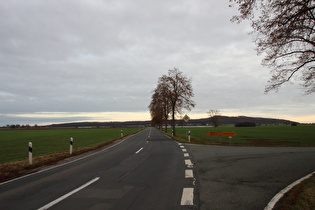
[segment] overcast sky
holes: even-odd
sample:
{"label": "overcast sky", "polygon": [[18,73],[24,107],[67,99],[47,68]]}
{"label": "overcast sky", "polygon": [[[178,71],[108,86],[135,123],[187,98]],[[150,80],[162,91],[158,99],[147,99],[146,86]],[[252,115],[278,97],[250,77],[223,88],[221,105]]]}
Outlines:
{"label": "overcast sky", "polygon": [[44,124],[79,121],[113,121],[150,120],[148,106],[151,100],[152,91],[156,87],[158,78],[175,67],[184,73],[192,82],[196,107],[191,111],[183,111],[192,118],[205,118],[209,109],[219,109],[223,115],[232,116],[244,115],[258,117],[271,117],[306,122],[315,122],[315,104],[314,95],[306,95],[298,82],[285,85],[277,92],[264,93],[264,88],[270,76],[268,68],[260,66],[261,58],[256,53],[248,22],[237,24],[229,22],[233,15],[237,14],[236,8],[230,7],[228,0],[170,0],[166,1],[144,0],[69,0],[65,1],[53,0],[3,0],[0,5],[0,126],[8,124]]}

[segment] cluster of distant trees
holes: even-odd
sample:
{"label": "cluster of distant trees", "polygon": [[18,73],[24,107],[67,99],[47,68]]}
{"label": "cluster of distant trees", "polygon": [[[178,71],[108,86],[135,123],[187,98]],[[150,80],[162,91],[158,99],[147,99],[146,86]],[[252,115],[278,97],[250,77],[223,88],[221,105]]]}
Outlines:
{"label": "cluster of distant trees", "polygon": [[[10,124],[12,125],[7,124],[6,126],[2,126],[2,128],[13,129],[18,129],[20,128],[25,129],[25,128],[27,129],[32,127],[33,126],[31,126],[28,124],[24,125],[16,124]],[[38,127],[38,126],[36,123],[33,127],[36,128]]]}

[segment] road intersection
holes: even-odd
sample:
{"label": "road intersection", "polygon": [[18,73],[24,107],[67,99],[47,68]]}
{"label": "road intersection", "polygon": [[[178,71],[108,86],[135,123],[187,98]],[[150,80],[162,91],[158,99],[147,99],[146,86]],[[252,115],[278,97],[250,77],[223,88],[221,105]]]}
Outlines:
{"label": "road intersection", "polygon": [[128,137],[116,145],[69,163],[11,181],[0,184],[0,209],[138,209],[264,209],[270,200],[281,190],[291,183],[315,170],[315,148],[281,148],[209,146],[178,143],[153,128],[148,128],[138,133]]}

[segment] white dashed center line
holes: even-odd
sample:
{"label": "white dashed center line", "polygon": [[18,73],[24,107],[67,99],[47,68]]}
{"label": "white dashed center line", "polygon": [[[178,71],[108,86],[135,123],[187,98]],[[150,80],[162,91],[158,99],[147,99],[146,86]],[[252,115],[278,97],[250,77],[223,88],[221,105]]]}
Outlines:
{"label": "white dashed center line", "polygon": [[185,178],[193,178],[193,170],[189,169],[185,170]]}
{"label": "white dashed center line", "polygon": [[181,205],[193,205],[193,201],[194,193],[193,195],[194,189],[195,188],[184,188],[183,191],[181,201]]}
{"label": "white dashed center line", "polygon": [[141,148],[136,152],[134,153],[137,154],[142,150],[143,150],[143,147]]}

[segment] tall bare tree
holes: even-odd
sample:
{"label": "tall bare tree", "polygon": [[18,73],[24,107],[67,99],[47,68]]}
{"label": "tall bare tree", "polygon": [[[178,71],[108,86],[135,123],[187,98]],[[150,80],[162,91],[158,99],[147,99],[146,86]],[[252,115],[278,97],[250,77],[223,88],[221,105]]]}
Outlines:
{"label": "tall bare tree", "polygon": [[168,80],[166,75],[163,75],[163,76],[159,78],[157,87],[154,91],[151,102],[149,106],[150,111],[152,120],[154,123],[158,123],[161,124],[163,120],[165,123],[165,131],[167,132],[168,117],[169,117],[171,106],[169,96],[169,85]]}
{"label": "tall bare tree", "polygon": [[173,134],[176,135],[175,128],[175,116],[177,113],[180,114],[182,113],[182,109],[184,108],[188,110],[195,106],[195,103],[190,99],[194,96],[191,83],[191,79],[189,79],[180,71],[176,68],[168,71],[168,75],[164,75],[159,78],[157,87],[154,91],[151,102],[149,106],[150,111],[152,120],[156,120],[157,119],[165,121],[166,132],[167,130],[167,121],[170,113],[172,117],[172,124]]}
{"label": "tall bare tree", "polygon": [[221,123],[221,112],[218,110],[211,110],[208,112],[210,121],[214,124],[215,127],[218,127]]}
{"label": "tall bare tree", "polygon": [[176,135],[175,126],[175,117],[176,113],[181,114],[183,108],[187,110],[191,110],[195,105],[194,101],[191,99],[194,95],[191,83],[191,79],[189,79],[180,71],[176,68],[169,70],[168,73],[167,80],[169,84],[169,98],[171,103],[172,125],[173,132],[174,136]]}
{"label": "tall bare tree", "polygon": [[162,108],[159,103],[158,93],[154,92],[154,93],[151,98],[152,98],[151,102],[149,106],[151,117],[151,122],[152,126],[159,125],[159,129],[161,129],[161,125],[163,118],[163,113]]}
{"label": "tall bare tree", "polygon": [[234,16],[231,21],[239,22],[246,19],[250,19],[253,30],[256,37],[257,53],[266,55],[261,63],[271,69],[271,76],[266,87],[265,92],[272,90],[276,90],[285,83],[292,80],[293,78],[301,81],[306,93],[315,93],[315,4],[315,0],[229,0],[232,6],[237,4],[240,15]]}

